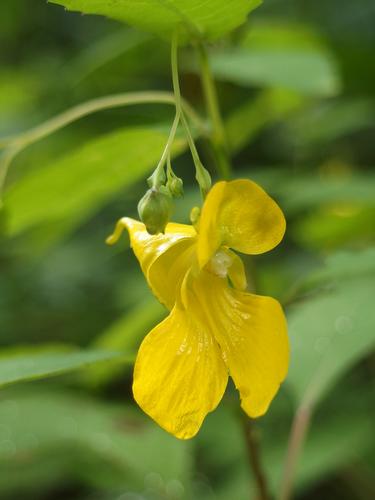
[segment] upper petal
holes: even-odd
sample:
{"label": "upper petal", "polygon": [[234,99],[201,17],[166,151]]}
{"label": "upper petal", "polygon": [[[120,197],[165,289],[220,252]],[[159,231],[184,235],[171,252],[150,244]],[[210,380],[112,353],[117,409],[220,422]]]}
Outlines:
{"label": "upper petal", "polygon": [[106,240],[110,244],[116,242],[124,228],[128,231],[132,248],[138,260],[151,289],[157,297],[168,309],[172,309],[176,300],[176,293],[179,288],[186,273],[191,264],[193,257],[196,232],[192,226],[173,223],[168,223],[164,234],[150,235],[147,231],[144,224],[131,218],[123,218],[118,221],[114,234]]}
{"label": "upper petal", "polygon": [[201,268],[209,261],[219,247],[225,245],[245,254],[259,254],[270,250],[279,244],[285,232],[286,224],[283,213],[276,203],[262,188],[252,181],[244,179],[240,179],[228,182],[222,181],[214,185],[208,194],[202,209],[199,227],[198,248],[198,261]]}
{"label": "upper petal", "polygon": [[215,409],[222,397],[227,384],[228,370],[223,360],[221,351],[217,343],[199,317],[194,315],[194,311],[185,311],[181,304],[176,304],[169,316],[152,330],[144,340],[138,353],[134,371],[133,391],[135,399],[141,408],[168,432],[183,440],[193,437],[198,431],[207,413]]}
{"label": "upper petal", "polygon": [[279,389],[280,384],[286,377],[289,359],[289,346],[286,322],[281,306],[275,299],[246,293],[229,287],[226,281],[203,270],[200,276],[184,293],[185,304],[199,301],[205,312],[207,325],[219,344],[221,348],[230,373],[241,396],[241,405],[249,416],[256,417],[266,412],[270,403]]}

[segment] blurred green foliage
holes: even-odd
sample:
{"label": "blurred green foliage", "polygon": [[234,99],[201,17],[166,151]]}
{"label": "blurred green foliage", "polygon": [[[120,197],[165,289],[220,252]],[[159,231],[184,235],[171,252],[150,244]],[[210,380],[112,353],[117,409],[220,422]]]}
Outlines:
{"label": "blurred green foliage", "polygon": [[[0,397],[0,495],[2,499],[159,499],[242,500],[256,494],[248,466],[239,420],[237,394],[231,386],[218,410],[208,417],[199,436],[191,442],[181,442],[163,432],[134,405],[131,394],[131,365],[142,338],[166,313],[151,295],[126,241],[114,249],[103,244],[119,216],[135,216],[137,202],[146,189],[145,180],[160,158],[173,117],[173,107],[159,104],[113,109],[87,116],[20,152],[9,170],[0,218],[1,236],[0,259],[0,385],[20,382],[19,386],[3,388]],[[375,276],[375,67],[372,63],[375,40],[375,7],[372,0],[347,3],[336,0],[265,0],[244,25],[208,47],[210,59],[215,74],[236,176],[253,178],[276,198],[287,216],[288,228],[285,241],[271,254],[246,259],[250,284],[257,292],[278,297],[286,307],[292,344],[292,362],[288,378],[267,415],[256,423],[265,466],[273,493],[278,491],[291,423],[296,410],[307,403],[313,408],[313,421],[297,469],[296,498],[369,500],[375,497],[372,468],[375,464],[374,416]],[[83,101],[110,94],[151,89],[170,90],[169,47],[165,41],[100,16],[82,16],[41,0],[2,0],[0,8],[0,138],[18,134]],[[199,198],[192,165],[184,140],[176,139],[173,166],[185,185],[185,198],[177,202],[174,219],[183,222]],[[204,104],[193,51],[188,46],[181,52],[182,94],[204,115]],[[244,16],[240,7],[227,26],[206,26],[211,37],[228,32]],[[213,177],[216,169],[207,142],[202,138],[198,144]],[[154,2],[148,2],[151,15],[133,13],[140,28],[153,22]],[[66,373],[58,378],[21,384],[27,380]],[[206,15],[203,1],[197,20]],[[163,33],[174,20],[166,18]]]}

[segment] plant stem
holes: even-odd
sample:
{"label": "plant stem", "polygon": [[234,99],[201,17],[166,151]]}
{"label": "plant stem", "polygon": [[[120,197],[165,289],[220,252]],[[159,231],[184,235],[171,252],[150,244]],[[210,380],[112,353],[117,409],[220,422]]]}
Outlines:
{"label": "plant stem", "polygon": [[[7,138],[7,142],[25,143],[30,144],[45,137],[63,127],[85,116],[102,110],[125,106],[144,104],[166,104],[175,105],[175,97],[171,92],[157,91],[145,91],[140,92],[117,94],[91,100],[71,108],[22,134],[13,138]],[[180,105],[201,130],[205,129],[203,122],[198,116],[191,106],[185,101],[181,101]]]}
{"label": "plant stem", "polygon": [[288,500],[291,498],[293,483],[295,475],[297,462],[311,421],[312,407],[310,404],[302,404],[298,410],[294,418],[291,431],[284,469],[281,487],[280,490],[279,500]]}
{"label": "plant stem", "polygon": [[[19,135],[0,139],[0,146],[6,148],[0,161],[0,190],[2,189],[10,163],[17,154],[25,148],[73,122],[88,115],[102,110],[125,106],[149,103],[175,105],[175,95],[169,92],[149,91],[140,92],[117,94],[91,100],[74,107]],[[207,132],[206,127],[203,121],[186,101],[180,99],[180,106],[196,125],[203,134]]]}
{"label": "plant stem", "polygon": [[258,500],[269,500],[268,488],[265,474],[262,465],[260,456],[259,441],[256,435],[256,429],[254,428],[253,421],[244,414],[242,415],[243,427],[246,446],[248,455],[249,463],[257,485],[258,493]]}
{"label": "plant stem", "polygon": [[[0,156],[0,193],[5,182],[6,176],[10,165],[15,156],[21,151],[22,147],[18,146],[9,147],[2,152]],[[0,208],[2,203],[0,199]]]}
{"label": "plant stem", "polygon": [[[174,91],[176,107],[176,112],[180,114],[182,124],[185,130],[186,136],[192,156],[195,165],[196,173],[196,178],[200,186],[202,197],[205,197],[211,184],[211,180],[208,173],[204,167],[201,161],[187,120],[181,105],[181,94],[178,69],[178,32],[176,31],[172,39],[171,48],[171,63],[173,87]],[[209,186],[203,186],[200,181],[202,179],[209,179]]]}
{"label": "plant stem", "polygon": [[222,117],[221,116],[217,93],[215,84],[204,45],[199,43],[198,48],[200,59],[202,85],[208,113],[212,123],[212,142],[217,164],[217,168],[222,178],[229,178],[232,170],[229,155],[225,129]]}
{"label": "plant stem", "polygon": [[176,111],[181,117],[181,121],[184,127],[193,158],[195,164],[198,161],[200,163],[199,155],[194,142],[188,123],[184,115],[181,103],[181,93],[179,80],[178,67],[178,36],[177,31],[172,39],[171,54],[171,64],[172,74],[173,88],[175,97]]}
{"label": "plant stem", "polygon": [[165,164],[167,160],[170,155],[170,151],[173,144],[179,123],[180,119],[180,111],[176,111],[176,113],[173,124],[172,125],[168,139],[161,158],[156,168],[157,169],[164,167]]}

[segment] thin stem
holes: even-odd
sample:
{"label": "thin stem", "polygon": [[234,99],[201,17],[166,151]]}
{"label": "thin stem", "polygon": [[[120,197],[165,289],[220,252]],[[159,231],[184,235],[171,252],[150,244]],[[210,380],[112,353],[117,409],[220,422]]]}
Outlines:
{"label": "thin stem", "polygon": [[167,161],[167,172],[168,180],[170,180],[174,175],[174,173],[172,167],[171,160],[171,156],[172,155],[168,154]]}
{"label": "thin stem", "polygon": [[305,404],[300,407],[295,416],[293,422],[289,442],[285,463],[281,487],[280,491],[279,500],[290,500],[292,493],[293,483],[296,471],[296,467],[298,460],[311,420],[312,408],[310,404]]}
{"label": "thin stem", "polygon": [[173,87],[175,99],[176,110],[182,112],[181,99],[181,93],[179,80],[178,67],[178,35],[176,31],[172,39],[171,46],[171,63],[172,77]]}
{"label": "thin stem", "polygon": [[[74,107],[64,112],[17,137],[7,139],[8,142],[15,142],[25,144],[30,144],[85,116],[102,110],[125,106],[154,103],[155,104],[166,104],[175,105],[175,97],[171,92],[153,91],[147,91],[143,92],[138,92],[113,95],[91,100]],[[200,129],[204,128],[203,123],[191,106],[184,101],[180,105],[196,124]]]}
{"label": "thin stem", "polygon": [[[175,95],[169,92],[149,91],[141,92],[127,93],[112,95],[88,101],[72,108],[19,135],[0,139],[0,144],[2,147],[6,146],[0,165],[0,190],[2,189],[10,163],[17,154],[25,148],[73,122],[88,115],[102,110],[125,106],[128,106],[147,103],[175,105]],[[206,128],[204,123],[191,106],[185,101],[180,99],[179,105],[194,122],[202,133],[206,133]]]}
{"label": "thin stem", "polygon": [[190,148],[194,163],[197,167],[198,164],[200,169],[202,165],[202,164],[192,135],[187,121],[185,115],[181,115],[181,121],[184,127],[186,133],[186,137]]}
{"label": "thin stem", "polygon": [[245,415],[242,416],[244,434],[247,451],[250,466],[256,482],[258,491],[258,500],[269,500],[269,497],[266,476],[263,469],[260,456],[259,441],[256,435],[256,429],[254,428],[253,421]]}
{"label": "thin stem", "polygon": [[176,114],[170,132],[168,139],[161,158],[156,168],[157,169],[164,167],[165,164],[167,160],[170,155],[170,153],[175,137],[180,120],[180,111],[178,110],[177,109]]}
{"label": "thin stem", "polygon": [[[18,146],[9,147],[4,150],[0,156],[0,192],[1,192],[11,163],[17,154],[21,151],[22,147]],[[0,207],[2,202],[0,201]]]}
{"label": "thin stem", "polygon": [[217,163],[217,168],[220,175],[224,178],[229,178],[232,171],[228,150],[226,134],[223,120],[221,115],[216,88],[204,45],[199,43],[198,48],[200,59],[202,85],[208,113],[212,123],[212,139],[213,147]]}
{"label": "thin stem", "polygon": [[196,178],[200,186],[202,197],[204,198],[208,190],[208,186],[202,186],[203,179],[208,180],[209,176],[201,161],[187,120],[181,104],[181,94],[178,69],[178,34],[176,31],[172,39],[171,50],[171,59],[172,77],[174,93],[175,95],[176,111],[181,113],[180,114],[181,121],[184,128],[189,146],[196,169]]}

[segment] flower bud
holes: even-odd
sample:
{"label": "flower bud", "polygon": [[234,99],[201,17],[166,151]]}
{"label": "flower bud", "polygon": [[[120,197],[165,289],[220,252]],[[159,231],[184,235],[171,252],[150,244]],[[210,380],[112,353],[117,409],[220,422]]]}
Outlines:
{"label": "flower bud", "polygon": [[198,232],[199,228],[199,224],[201,212],[201,210],[198,206],[194,206],[196,207],[193,207],[190,213],[190,219],[191,223],[195,228]]}
{"label": "flower bud", "polygon": [[138,212],[140,218],[145,225],[148,233],[154,235],[154,234],[163,233],[168,222],[172,211],[172,201],[171,197],[168,193],[167,189],[159,190],[155,188],[150,188],[140,201],[138,205]]}
{"label": "flower bud", "polygon": [[201,189],[205,196],[207,194],[211,187],[211,177],[207,169],[201,164],[200,163],[199,167],[196,172],[196,179]]}
{"label": "flower bud", "polygon": [[173,198],[179,198],[183,196],[184,192],[183,187],[183,183],[182,179],[174,175],[174,176],[169,178],[167,185],[168,188]]}

